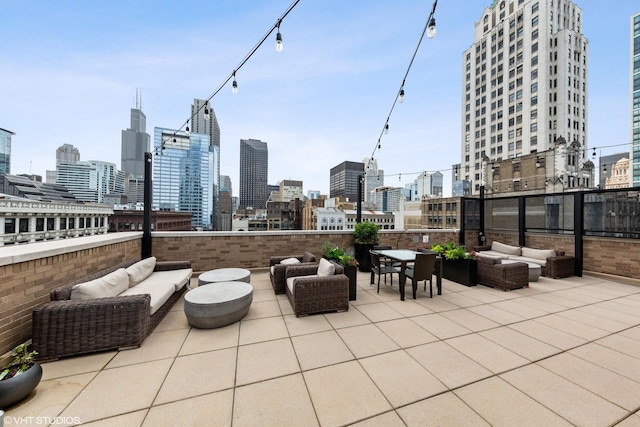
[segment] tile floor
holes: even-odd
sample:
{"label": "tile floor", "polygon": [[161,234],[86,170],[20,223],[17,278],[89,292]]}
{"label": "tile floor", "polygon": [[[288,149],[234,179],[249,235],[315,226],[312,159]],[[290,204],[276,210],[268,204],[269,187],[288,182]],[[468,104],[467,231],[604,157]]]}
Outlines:
{"label": "tile floor", "polygon": [[180,301],[140,348],[75,357],[43,364],[44,377],[32,397],[5,412],[5,426],[39,424],[102,426],[380,426],[473,425],[532,426],[578,425],[583,426],[640,426],[640,287],[589,277],[575,277],[559,280],[542,278],[526,289],[504,292],[482,286],[466,287],[444,280],[443,295],[431,299],[421,290],[417,300],[400,301],[397,287],[383,286],[379,294],[369,284],[369,274],[358,273],[358,295],[348,311],[296,318],[285,295],[274,296],[266,271],[253,271],[251,281],[255,291],[250,313],[240,322],[222,329],[202,330],[189,328]]}

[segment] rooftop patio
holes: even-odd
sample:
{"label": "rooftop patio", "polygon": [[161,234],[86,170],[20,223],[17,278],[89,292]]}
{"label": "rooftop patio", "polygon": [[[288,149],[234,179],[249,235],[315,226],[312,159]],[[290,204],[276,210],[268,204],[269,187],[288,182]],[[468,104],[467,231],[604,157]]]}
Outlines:
{"label": "rooftop patio", "polygon": [[254,300],[248,315],[240,322],[221,329],[201,330],[188,327],[181,300],[140,348],[70,358],[43,364],[44,376],[33,397],[6,411],[5,425],[27,423],[23,417],[61,417],[54,422],[120,426],[203,425],[241,426],[420,425],[536,425],[640,426],[640,287],[587,276],[556,280],[543,277],[528,288],[505,292],[482,286],[467,287],[443,280],[443,294],[430,299],[420,286],[417,300],[400,301],[397,287],[382,286],[379,295],[369,283],[369,273],[359,273],[357,301],[352,301],[348,312],[323,314],[296,318],[285,295],[274,295],[266,270],[252,270]]}

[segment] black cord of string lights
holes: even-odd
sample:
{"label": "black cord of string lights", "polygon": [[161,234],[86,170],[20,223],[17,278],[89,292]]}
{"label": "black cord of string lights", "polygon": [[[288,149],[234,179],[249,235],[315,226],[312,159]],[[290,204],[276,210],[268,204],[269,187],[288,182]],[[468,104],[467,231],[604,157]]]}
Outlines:
{"label": "black cord of string lights", "polygon": [[155,147],[153,151],[158,155],[158,150],[164,150],[166,143],[177,136],[179,132],[188,127],[190,121],[203,109],[207,109],[211,99],[221,91],[228,83],[233,78],[234,89],[236,86],[235,78],[236,72],[240,70],[271,35],[274,30],[278,29],[277,40],[282,41],[279,31],[281,23],[300,1],[301,0],[295,0],[277,20],[264,35],[245,56],[228,76],[223,81],[218,87],[182,125],[163,141],[159,147]]}
{"label": "black cord of string lights", "polygon": [[430,28],[435,32],[435,20],[434,16],[438,1],[435,0],[432,7],[414,52],[408,66],[399,89],[395,97],[387,117],[374,148],[370,158],[373,159],[375,154],[381,147],[381,141],[383,134],[389,130],[389,121],[399,98],[404,97],[404,87],[405,83],[413,64],[425,35]]}

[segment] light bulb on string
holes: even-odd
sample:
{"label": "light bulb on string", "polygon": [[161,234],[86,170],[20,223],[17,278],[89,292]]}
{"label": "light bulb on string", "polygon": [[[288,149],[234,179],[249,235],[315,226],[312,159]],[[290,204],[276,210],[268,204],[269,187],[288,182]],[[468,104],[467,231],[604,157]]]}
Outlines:
{"label": "light bulb on string", "polygon": [[232,91],[233,94],[237,94],[238,90],[238,87],[237,82],[235,76],[235,70],[233,73]]}
{"label": "light bulb on string", "polygon": [[405,102],[404,101],[404,95],[405,97],[404,89],[401,89],[398,97],[398,101],[401,103]]}
{"label": "light bulb on string", "polygon": [[186,136],[189,136],[190,134],[189,122],[187,119],[186,129],[185,127],[185,132]]}
{"label": "light bulb on string", "polygon": [[429,20],[427,35],[428,38],[431,39],[435,38],[436,34],[436,23],[435,18],[432,17],[430,21]]}
{"label": "light bulb on string", "polygon": [[283,50],[283,42],[281,34],[279,30],[280,26],[280,21],[278,21],[277,28],[278,30],[276,36],[276,49],[279,53],[280,52]]}
{"label": "light bulb on string", "polygon": [[389,132],[389,126],[387,122],[385,125],[384,132],[384,134],[388,134]]}
{"label": "light bulb on string", "polygon": [[596,151],[595,147],[594,147],[592,155],[592,159],[593,157],[595,160],[596,156]]}
{"label": "light bulb on string", "polygon": [[210,118],[210,114],[208,109],[208,105],[209,104],[205,103],[204,112],[204,118],[205,120],[209,120]]}
{"label": "light bulb on string", "polygon": [[401,172],[398,176],[398,180],[401,181]]}

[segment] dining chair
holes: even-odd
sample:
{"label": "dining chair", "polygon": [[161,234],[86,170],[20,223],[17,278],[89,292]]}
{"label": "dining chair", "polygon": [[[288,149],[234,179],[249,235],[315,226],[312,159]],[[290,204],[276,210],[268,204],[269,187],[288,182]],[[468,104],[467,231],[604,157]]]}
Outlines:
{"label": "dining chair", "polygon": [[379,293],[380,285],[380,276],[384,275],[386,284],[386,275],[391,273],[391,286],[393,286],[393,272],[399,275],[399,271],[392,266],[387,264],[382,261],[380,256],[375,251],[371,250],[370,252],[371,262],[371,280],[370,284],[373,285],[374,281],[374,275],[378,275],[377,288],[377,293]]}
{"label": "dining chair", "polygon": [[436,262],[436,253],[424,253],[421,252],[417,253],[413,267],[407,268],[405,273],[406,277],[410,278],[412,282],[413,294],[415,299],[418,281],[424,281],[424,289],[426,292],[426,282],[428,279],[430,286],[430,297],[433,298],[432,285],[432,279]]}
{"label": "dining chair", "polygon": [[[385,263],[386,265],[390,265],[395,268],[400,268],[401,266],[401,262],[391,260],[386,257],[380,255],[381,259],[381,263]],[[374,252],[376,250],[390,250],[394,248],[390,245],[375,245],[373,248]]]}

